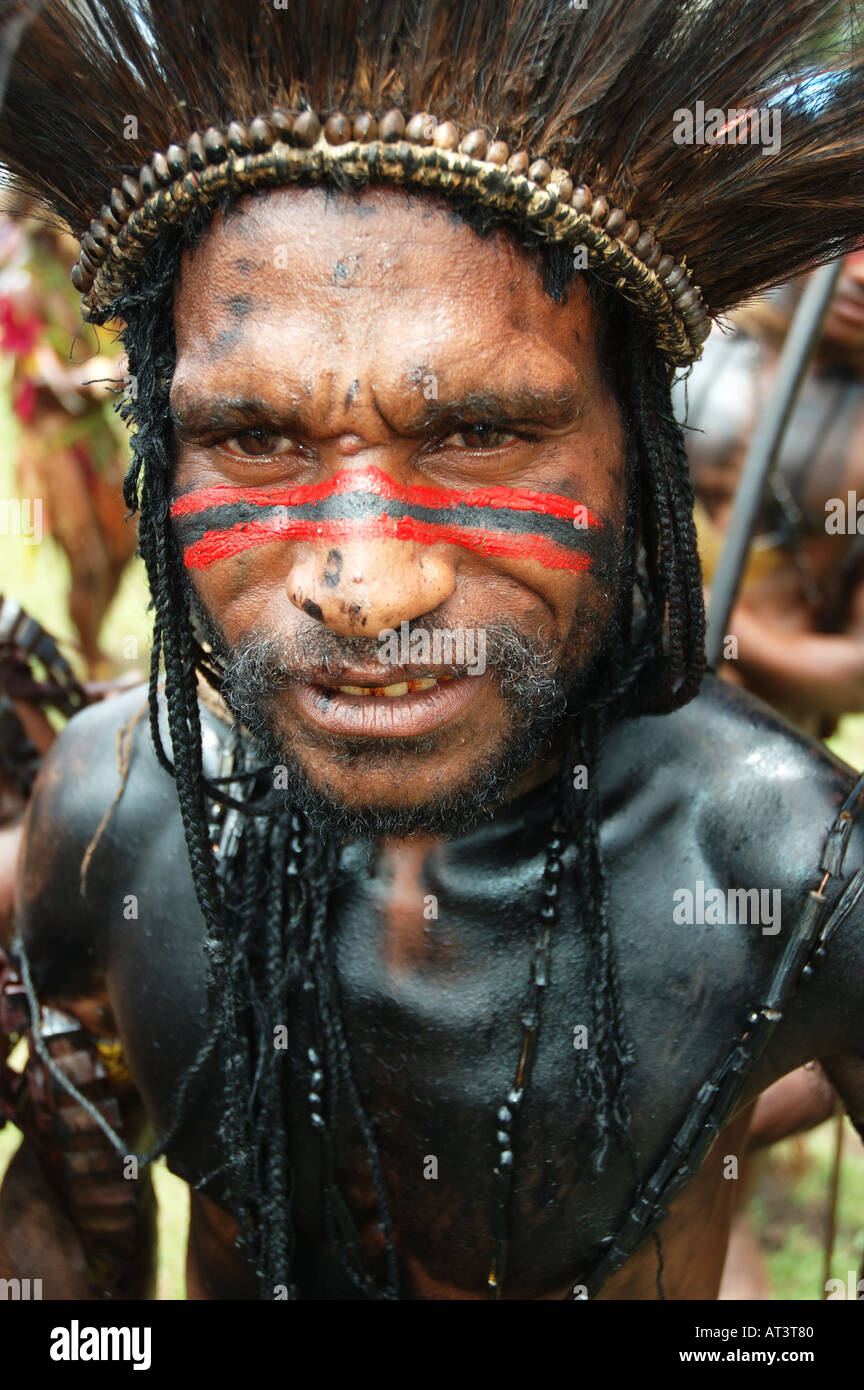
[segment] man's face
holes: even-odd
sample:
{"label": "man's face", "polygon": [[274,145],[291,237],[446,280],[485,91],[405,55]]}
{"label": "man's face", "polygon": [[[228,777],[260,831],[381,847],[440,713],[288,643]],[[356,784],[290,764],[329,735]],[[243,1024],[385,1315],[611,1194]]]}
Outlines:
{"label": "man's face", "polygon": [[175,507],[175,524],[194,593],[229,667],[227,696],[274,762],[289,768],[291,793],[356,825],[398,832],[471,822],[470,811],[548,773],[549,737],[563,705],[610,633],[626,504],[623,434],[618,410],[597,364],[593,310],[581,284],[560,304],[545,294],[536,264],[502,233],[483,240],[436,202],[383,188],[338,198],[320,188],[290,188],[247,199],[185,256],[175,298],[177,357],[170,402],[178,423],[175,497],[203,493]]}
{"label": "man's face", "polygon": [[859,356],[864,352],[864,252],[857,252],[845,258],[833,299],[827,313],[823,329],[823,338],[834,347]]}

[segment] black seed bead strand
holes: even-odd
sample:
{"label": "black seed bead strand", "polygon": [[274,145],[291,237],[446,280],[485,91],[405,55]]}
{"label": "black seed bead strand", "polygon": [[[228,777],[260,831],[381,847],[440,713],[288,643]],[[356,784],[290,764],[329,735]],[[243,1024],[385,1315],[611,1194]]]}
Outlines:
{"label": "black seed bead strand", "polygon": [[559,917],[559,898],[562,874],[563,829],[553,822],[551,837],[548,843],[542,883],[542,902],[531,969],[533,995],[530,1006],[522,1015],[523,1037],[514,1083],[497,1113],[497,1130],[498,1160],[493,1172],[492,1234],[493,1252],[487,1283],[487,1294],[490,1299],[501,1300],[503,1293],[510,1239],[511,1195],[514,1166],[514,1148],[512,1128],[529,1083],[541,1025],[543,992],[549,981],[548,959],[551,936]]}

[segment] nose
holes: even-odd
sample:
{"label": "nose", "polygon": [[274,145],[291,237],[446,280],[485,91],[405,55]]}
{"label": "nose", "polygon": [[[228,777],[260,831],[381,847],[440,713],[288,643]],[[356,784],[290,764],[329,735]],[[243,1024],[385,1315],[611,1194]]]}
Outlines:
{"label": "nose", "polygon": [[384,629],[397,629],[402,621],[411,621],[432,612],[454,594],[456,580],[454,568],[443,548],[431,547],[411,540],[375,539],[305,545],[297,553],[285,585],[292,604],[340,635],[376,637]]}

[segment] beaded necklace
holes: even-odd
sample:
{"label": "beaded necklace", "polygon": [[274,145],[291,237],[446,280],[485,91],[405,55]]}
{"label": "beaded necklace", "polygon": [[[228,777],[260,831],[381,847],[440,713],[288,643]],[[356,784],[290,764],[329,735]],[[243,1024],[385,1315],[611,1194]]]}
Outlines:
{"label": "beaded necklace", "polygon": [[[497,1112],[497,1159],[493,1172],[490,1268],[487,1279],[487,1296],[499,1301],[503,1294],[509,1245],[514,1148],[513,1127],[531,1078],[531,1072],[541,1027],[543,992],[549,980],[548,964],[550,941],[559,916],[559,894],[562,871],[563,827],[554,821],[547,846],[542,882],[542,902],[531,964],[532,1000],[521,1016],[523,1033],[512,1085]],[[391,1278],[389,1291],[381,1294],[367,1266],[359,1232],[336,1183],[334,1139],[324,1116],[323,1092],[326,1083],[321,1042],[307,1050],[307,1057],[311,1070],[308,1097],[310,1124],[321,1136],[324,1196],[356,1284],[370,1297],[399,1297]]]}
{"label": "beaded necklace", "polygon": [[[819,866],[820,882],[804,898],[802,909],[758,1006],[749,1013],[742,1031],[718,1067],[697,1092],[691,1110],[650,1180],[639,1184],[633,1202],[614,1234],[603,1241],[604,1251],[573,1295],[580,1299],[594,1297],[647,1235],[653,1233],[666,1215],[666,1204],[697,1172],[718,1134],[730,1119],[752,1071],[765,1052],[798,983],[810,979],[825,953],[830,938],[864,900],[864,867],[849,875],[844,863],[853,827],[864,806],[864,773],[848,794],[826,837]],[[487,1287],[489,1298],[502,1298],[508,1248],[513,1152],[511,1127],[527,1089],[541,1021],[542,991],[547,983],[548,948],[557,919],[563,833],[553,822],[543,879],[543,902],[531,970],[534,987],[533,1005],[522,1015],[523,1035],[514,1085],[498,1113],[498,1161],[494,1170],[493,1251]],[[311,1070],[309,1098],[312,1127],[320,1132],[324,1148],[324,1187],[327,1209],[339,1230],[343,1246],[359,1272],[355,1280],[369,1297],[398,1298],[398,1273],[392,1258],[388,1290],[380,1292],[367,1269],[355,1222],[336,1185],[332,1135],[323,1114],[323,1093],[326,1081],[320,1044],[306,1051]],[[221,872],[238,851],[248,813],[233,796],[248,779],[242,742],[234,729],[222,746],[218,775],[211,778],[210,834]],[[18,938],[15,945],[29,1010],[34,1046],[56,1083],[77,1101],[105,1133],[117,1152],[124,1155],[128,1145],[58,1066],[46,1048],[41,1023],[41,1008],[33,985],[24,941]],[[300,820],[293,816],[287,875],[299,880],[303,855]],[[832,902],[824,892],[830,880],[848,880]],[[376,1183],[381,1210],[386,1213],[386,1198],[381,1182]],[[307,979],[304,988],[316,990],[316,982]],[[150,1162],[151,1154],[140,1157],[142,1166]]]}
{"label": "beaded necklace", "polygon": [[493,1173],[493,1205],[492,1228],[493,1253],[487,1281],[489,1299],[501,1300],[504,1285],[509,1244],[510,1204],[514,1157],[511,1129],[529,1083],[541,1025],[543,992],[548,982],[548,952],[552,931],[558,922],[559,905],[558,901],[562,867],[561,854],[563,843],[561,826],[553,822],[543,875],[543,898],[531,967],[533,994],[531,1006],[522,1016],[523,1037],[513,1085],[497,1114],[498,1128],[496,1137],[499,1148],[498,1161]]}
{"label": "beaded necklace", "polygon": [[[819,867],[819,886],[806,894],[798,921],[792,929],[759,1004],[747,1013],[745,1024],[722,1060],[698,1091],[687,1116],[657,1169],[637,1186],[633,1201],[614,1234],[604,1240],[602,1254],[578,1286],[577,1299],[593,1298],[647,1236],[653,1233],[667,1214],[667,1204],[699,1170],[720,1131],[731,1118],[746,1083],[765,1051],[799,982],[808,980],[824,956],[828,940],[864,898],[864,867],[849,876],[843,866],[853,826],[864,805],[864,773],[845,799],[826,837]],[[540,1030],[543,992],[548,982],[548,954],[553,928],[558,922],[563,830],[558,822],[552,823],[543,876],[543,897],[531,966],[534,999],[522,1016],[523,1035],[513,1085],[497,1112],[497,1161],[493,1170],[492,1252],[487,1280],[487,1296],[498,1301],[503,1295],[509,1240],[514,1149],[512,1130],[529,1083]],[[355,1221],[337,1186],[333,1133],[324,1116],[325,1075],[319,1009],[315,1006],[317,1045],[308,1049],[310,1123],[322,1138],[324,1202],[357,1286],[370,1298],[398,1298],[398,1274],[392,1262],[387,1287],[381,1291],[368,1268]],[[244,820],[236,803],[232,807],[212,806],[211,831],[217,858],[233,857],[239,847]],[[216,782],[232,786],[238,754],[243,761],[245,749],[234,731],[224,751]],[[293,819],[290,870],[295,876],[301,872],[302,850],[298,820]],[[848,880],[833,902],[824,893],[830,880]],[[382,1183],[375,1183],[383,1218],[390,1223]],[[307,980],[305,989],[318,990],[317,981]]]}

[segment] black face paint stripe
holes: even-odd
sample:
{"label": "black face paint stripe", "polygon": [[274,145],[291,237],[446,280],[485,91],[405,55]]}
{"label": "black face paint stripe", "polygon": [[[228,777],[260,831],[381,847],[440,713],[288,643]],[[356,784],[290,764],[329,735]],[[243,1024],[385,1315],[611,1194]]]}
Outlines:
{"label": "black face paint stripe", "polygon": [[563,548],[590,555],[598,551],[605,528],[582,529],[563,518],[518,512],[509,509],[460,505],[446,508],[430,508],[392,500],[372,494],[354,492],[330,497],[314,505],[264,508],[242,502],[233,502],[180,518],[176,524],[184,549],[192,546],[209,532],[231,530],[261,522],[272,528],[274,540],[278,538],[279,524],[293,522],[366,521],[377,518],[413,518],[420,523],[441,527],[462,527],[513,536],[537,536]]}
{"label": "black face paint stripe", "polygon": [[299,521],[295,518],[272,524],[258,521],[226,530],[209,531],[183,553],[187,567],[201,569],[246,550],[281,540],[295,540],[331,544],[344,544],[360,538],[379,540],[395,539],[429,545],[453,545],[463,547],[481,555],[531,559],[547,567],[580,572],[593,568],[591,557],[582,551],[569,550],[534,534],[514,536],[478,528],[443,525],[424,522],[412,516],[396,518],[386,515],[365,520]]}
{"label": "black face paint stripe", "polygon": [[171,511],[175,519],[232,502],[245,502],[263,507],[312,505],[337,495],[360,493],[374,494],[390,500],[434,508],[452,508],[461,504],[486,508],[505,508],[509,510],[561,517],[590,529],[600,524],[586,507],[567,496],[495,484],[464,489],[453,489],[427,484],[402,484],[377,468],[372,467],[360,470],[345,470],[316,484],[264,487],[223,485],[194,490],[175,499]]}

